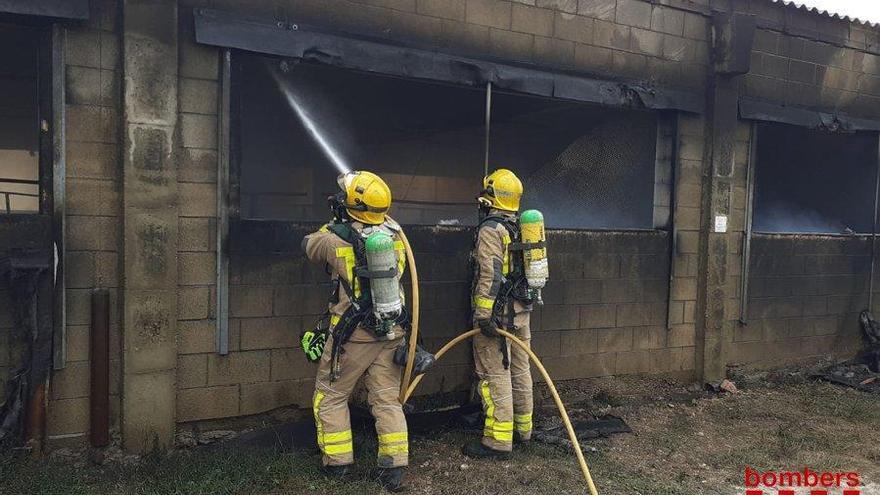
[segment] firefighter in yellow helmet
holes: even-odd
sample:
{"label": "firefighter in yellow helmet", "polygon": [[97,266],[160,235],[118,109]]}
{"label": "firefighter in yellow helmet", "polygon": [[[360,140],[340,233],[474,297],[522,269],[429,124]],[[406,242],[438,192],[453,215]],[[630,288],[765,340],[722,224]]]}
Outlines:
{"label": "firefighter in yellow helmet", "polygon": [[[338,180],[341,191],[330,199],[334,220],[303,239],[303,248],[309,260],[328,267],[333,287],[328,308],[329,328],[325,346],[312,331],[303,335],[302,346],[308,355],[320,356],[313,400],[313,409],[317,432],[317,442],[322,454],[323,471],[329,476],[345,477],[354,461],[348,401],[358,380],[363,377],[378,436],[378,453],[379,481],[389,491],[400,491],[403,487],[403,469],[408,463],[408,429],[398,396],[402,369],[395,361],[395,351],[402,342],[407,320],[399,278],[405,267],[405,249],[399,238],[400,227],[386,216],[392,200],[389,186],[378,176],[364,170],[340,175]],[[391,276],[401,301],[398,313],[382,314],[374,308],[372,290],[374,277],[388,281]],[[366,263],[366,249],[374,236],[390,245],[393,241],[392,269],[381,272],[371,272]]]}
{"label": "firefighter in yellow helmet", "polygon": [[514,440],[525,442],[531,438],[533,405],[532,382],[528,356],[516,346],[512,346],[496,332],[499,327],[511,332],[528,344],[530,340],[530,314],[532,303],[523,272],[522,257],[513,255],[520,241],[518,217],[523,186],[514,173],[505,169],[498,169],[483,179],[483,188],[479,197],[480,219],[471,256],[473,269],[472,288],[473,325],[482,331],[472,340],[476,372],[479,379],[478,391],[482,401],[485,419],[482,439],[469,442],[462,448],[465,455],[477,458],[507,458],[512,449]]}

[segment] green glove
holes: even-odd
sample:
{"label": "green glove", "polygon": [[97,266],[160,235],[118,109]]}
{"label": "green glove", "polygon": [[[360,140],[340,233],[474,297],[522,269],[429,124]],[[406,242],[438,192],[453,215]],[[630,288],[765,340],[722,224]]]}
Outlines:
{"label": "green glove", "polygon": [[301,339],[301,346],[309,362],[314,363],[319,361],[322,355],[327,338],[327,332],[317,332],[309,330],[303,333]]}

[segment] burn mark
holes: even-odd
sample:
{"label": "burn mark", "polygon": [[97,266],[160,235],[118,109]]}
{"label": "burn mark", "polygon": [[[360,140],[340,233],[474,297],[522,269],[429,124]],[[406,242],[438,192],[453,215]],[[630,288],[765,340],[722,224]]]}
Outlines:
{"label": "burn mark", "polygon": [[167,185],[168,179],[161,173],[168,168],[170,154],[170,150],[167,137],[167,131],[162,129],[138,127],[133,129],[132,142],[132,161],[136,169],[145,172],[138,175],[139,179],[154,185]]}
{"label": "burn mark", "polygon": [[164,310],[162,302],[157,298],[149,298],[144,301],[143,307],[139,308],[135,323],[139,337],[140,342],[154,344],[160,343],[166,340],[167,329],[169,328],[169,319],[167,314]]}
{"label": "burn mark", "polygon": [[151,274],[156,275],[164,273],[166,269],[166,247],[169,237],[168,229],[164,226],[152,224],[144,226],[138,233],[138,237],[142,248],[141,255],[146,271]]}

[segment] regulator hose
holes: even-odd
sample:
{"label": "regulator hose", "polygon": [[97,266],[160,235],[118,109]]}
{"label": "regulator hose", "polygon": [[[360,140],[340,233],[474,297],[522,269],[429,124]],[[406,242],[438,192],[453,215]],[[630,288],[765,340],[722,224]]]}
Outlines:
{"label": "regulator hose", "polygon": [[412,249],[404,232],[401,228],[398,232],[405,248],[406,257],[410,275],[412,289],[411,308],[411,331],[409,336],[407,358],[404,368],[404,372],[401,384],[399,400],[403,405],[408,397],[407,388],[412,377],[413,364],[416,356],[416,350],[418,341],[419,323],[419,287],[417,269]]}
{"label": "regulator hose", "polygon": [[[538,369],[548,386],[560,414],[573,447],[585,481],[591,495],[599,495],[591,475],[575,432],[563,403],[553,382],[545,368],[539,359],[529,347],[517,337],[502,329],[498,329],[499,333],[528,354],[531,361]],[[478,334],[481,330],[473,329],[458,336],[443,346],[435,355],[438,360],[447,352],[460,343]],[[424,375],[418,375],[408,387],[403,397],[402,403],[406,402],[420,382]]]}

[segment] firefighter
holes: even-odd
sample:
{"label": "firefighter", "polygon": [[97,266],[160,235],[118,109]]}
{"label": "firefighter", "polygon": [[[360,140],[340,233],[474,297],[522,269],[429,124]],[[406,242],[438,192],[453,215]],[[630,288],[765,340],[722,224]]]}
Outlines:
{"label": "firefighter", "polygon": [[523,188],[521,181],[509,170],[499,168],[483,179],[483,188],[479,197],[480,219],[471,256],[472,270],[472,324],[482,332],[472,339],[476,372],[479,379],[478,390],[483,406],[485,421],[482,439],[469,442],[463,448],[463,453],[469,457],[507,459],[515,441],[525,442],[531,439],[533,400],[530,367],[527,354],[516,346],[510,346],[506,340],[498,334],[497,329],[502,328],[514,334],[528,344],[530,340],[530,314],[533,302],[523,273],[522,256],[515,256],[517,246],[521,246],[518,214]]}
{"label": "firefighter", "polygon": [[[401,378],[401,367],[394,362],[395,351],[403,340],[406,317],[403,305],[399,318],[389,321],[377,320],[370,295],[372,277],[396,276],[395,285],[402,300],[403,292],[398,279],[405,266],[405,251],[398,235],[400,227],[385,215],[391,204],[391,190],[379,176],[365,171],[356,171],[341,175],[339,179],[340,193],[330,199],[335,220],[303,239],[303,248],[309,260],[327,267],[333,289],[329,304],[329,333],[322,351],[312,332],[301,341],[307,354],[318,346],[320,357],[313,398],[313,410],[317,431],[317,442],[322,454],[322,470],[330,477],[345,477],[354,461],[348,400],[361,376],[368,393],[368,403],[375,419],[378,438],[378,480],[389,491],[403,490],[404,467],[408,465],[408,429],[398,396]],[[376,232],[383,232],[392,238],[397,264],[392,274],[371,272],[366,263],[365,244],[368,236]]]}

